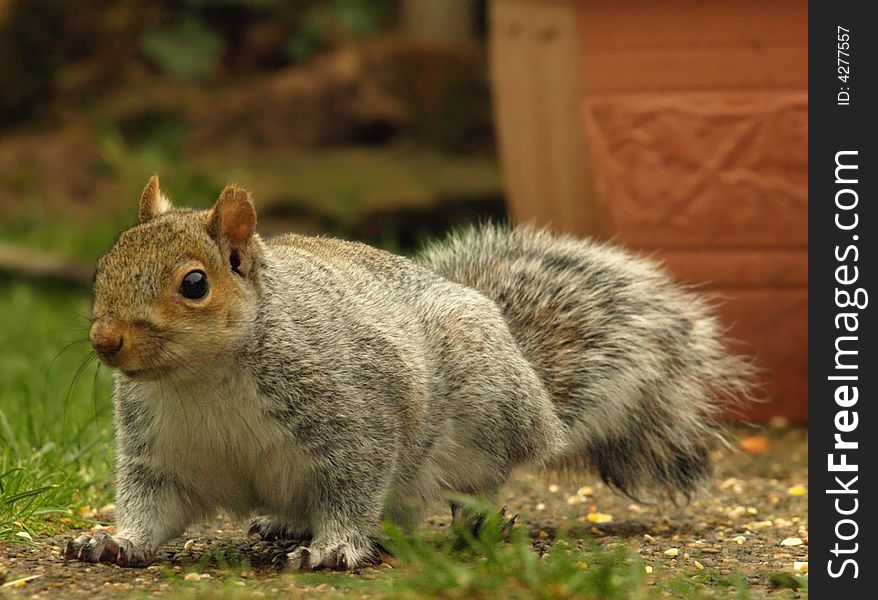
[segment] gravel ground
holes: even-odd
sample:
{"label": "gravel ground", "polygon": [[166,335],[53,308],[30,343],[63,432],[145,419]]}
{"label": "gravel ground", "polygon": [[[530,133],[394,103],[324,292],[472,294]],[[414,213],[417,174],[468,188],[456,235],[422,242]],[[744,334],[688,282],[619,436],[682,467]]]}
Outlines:
{"label": "gravel ground", "polygon": [[[745,451],[720,454],[716,482],[712,493],[681,507],[638,505],[585,476],[520,472],[505,489],[503,501],[512,512],[522,512],[536,551],[546,552],[560,528],[567,531],[567,537],[592,537],[605,549],[623,543],[639,551],[646,565],[658,574],[705,569],[718,574],[741,573],[755,592],[770,591],[772,574],[785,573],[807,570],[807,431],[799,428],[774,427],[761,430],[738,430]],[[133,590],[159,592],[177,584],[187,573],[196,572],[203,578],[221,582],[230,570],[217,564],[216,556],[225,557],[232,563],[246,558],[253,567],[243,572],[244,585],[274,590],[291,588],[307,596],[319,595],[334,587],[332,583],[306,583],[298,578],[280,575],[271,560],[278,552],[272,544],[247,538],[241,526],[218,522],[189,529],[186,536],[165,547],[157,563],[146,569],[124,569],[112,566],[65,563],[60,556],[61,545],[73,534],[36,540],[33,545],[15,544],[0,545],[0,578],[6,577],[0,596],[36,598],[106,598],[127,595]],[[428,519],[425,528],[447,529],[450,518],[440,513]],[[376,577],[387,564],[355,574],[341,574],[337,577]]]}

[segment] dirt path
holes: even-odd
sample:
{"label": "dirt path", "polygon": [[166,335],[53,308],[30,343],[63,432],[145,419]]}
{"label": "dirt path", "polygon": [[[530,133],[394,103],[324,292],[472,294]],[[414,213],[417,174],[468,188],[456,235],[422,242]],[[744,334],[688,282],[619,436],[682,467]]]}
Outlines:
{"label": "dirt path", "polygon": [[[505,489],[504,500],[511,510],[526,516],[524,525],[531,533],[535,550],[545,552],[559,528],[568,528],[573,535],[592,535],[603,548],[623,543],[639,551],[646,564],[663,573],[704,568],[725,575],[733,572],[742,573],[756,592],[770,590],[772,573],[794,573],[794,562],[807,562],[807,497],[802,486],[807,486],[807,433],[802,429],[778,429],[760,432],[740,432],[744,435],[760,435],[769,447],[765,454],[738,453],[721,457],[713,494],[682,507],[640,506],[583,476],[566,478],[527,472],[519,473]],[[7,586],[1,592],[11,598],[105,598],[126,595],[133,590],[159,592],[177,584],[186,573],[195,571],[211,581],[222,581],[230,571],[218,565],[217,556],[233,563],[247,560],[253,567],[243,573],[248,586],[263,587],[266,591],[292,589],[307,596],[321,595],[335,586],[331,577],[328,584],[280,574],[271,561],[278,551],[269,543],[247,539],[240,526],[217,523],[190,529],[185,536],[165,548],[156,564],[146,569],[123,569],[111,566],[64,563],[59,552],[66,537],[38,539],[34,545],[0,545],[0,573],[6,569]],[[449,520],[445,514],[431,517],[424,527],[447,529]],[[342,574],[337,577],[381,577],[381,568],[365,570],[361,575]],[[39,576],[20,585],[7,585],[20,577]],[[612,515],[612,521],[599,523],[607,517],[588,514]]]}

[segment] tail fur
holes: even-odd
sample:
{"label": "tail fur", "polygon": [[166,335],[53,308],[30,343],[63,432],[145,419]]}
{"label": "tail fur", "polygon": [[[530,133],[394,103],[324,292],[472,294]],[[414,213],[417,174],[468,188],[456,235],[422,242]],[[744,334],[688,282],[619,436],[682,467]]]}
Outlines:
{"label": "tail fur", "polygon": [[419,261],[445,277],[477,289],[499,304],[519,345],[551,393],[558,414],[567,427],[571,444],[552,462],[559,466],[584,466],[595,471],[607,483],[633,498],[690,496],[711,474],[709,449],[723,437],[715,419],[727,404],[750,400],[755,370],[748,359],[727,351],[723,330],[709,302],[688,288],[672,281],[659,264],[608,244],[556,236],[538,229],[489,226],[465,230],[424,250]]}

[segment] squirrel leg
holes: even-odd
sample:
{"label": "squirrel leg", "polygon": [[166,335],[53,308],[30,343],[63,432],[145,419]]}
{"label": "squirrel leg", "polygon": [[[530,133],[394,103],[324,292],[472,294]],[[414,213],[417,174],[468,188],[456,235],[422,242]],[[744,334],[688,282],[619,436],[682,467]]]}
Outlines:
{"label": "squirrel leg", "polygon": [[120,466],[117,496],[117,532],[114,536],[100,530],[93,535],[83,534],[66,543],[64,553],[66,559],[88,562],[114,564],[124,567],[144,567],[154,562],[157,548],[167,540],[181,534],[192,518],[191,503],[187,499],[185,492],[169,479],[153,472],[145,466]]}
{"label": "squirrel leg", "polygon": [[308,546],[299,546],[287,555],[288,567],[294,569],[333,569],[340,570],[355,569],[364,565],[380,563],[379,549],[370,535],[379,523],[386,493],[385,465],[371,464],[369,469],[364,469],[358,472],[342,471],[330,463],[317,471],[316,481],[318,490],[317,513],[314,520],[314,538]]}

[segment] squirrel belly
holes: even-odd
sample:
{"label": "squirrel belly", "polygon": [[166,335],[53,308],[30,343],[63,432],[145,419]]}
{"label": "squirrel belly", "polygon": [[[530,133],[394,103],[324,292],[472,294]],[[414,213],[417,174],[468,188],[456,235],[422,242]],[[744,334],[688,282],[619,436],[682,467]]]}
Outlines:
{"label": "squirrel belly", "polygon": [[446,241],[432,245],[418,258],[422,264],[449,279],[476,288],[498,304],[520,348],[549,390],[556,412],[567,428],[569,440],[567,448],[553,459],[554,464],[584,467],[597,472],[605,482],[630,496],[690,497],[711,473],[708,449],[723,438],[714,419],[727,407],[750,400],[756,370],[747,358],[730,353],[725,344],[723,329],[706,299],[670,279],[659,264],[608,244],[563,237],[525,227],[514,229],[490,226],[465,230]]}

